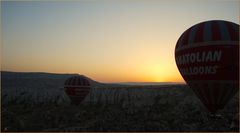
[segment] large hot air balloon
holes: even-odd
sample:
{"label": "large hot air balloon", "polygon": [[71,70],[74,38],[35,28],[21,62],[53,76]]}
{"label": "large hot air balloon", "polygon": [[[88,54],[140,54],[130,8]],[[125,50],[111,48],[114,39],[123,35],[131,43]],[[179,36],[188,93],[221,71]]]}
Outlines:
{"label": "large hot air balloon", "polygon": [[177,66],[182,76],[186,82],[195,93],[197,96],[211,113],[215,114],[217,110],[222,109],[233,96],[238,92],[239,88],[239,25],[231,22],[220,20],[211,20],[213,21],[208,21],[197,24],[191,27],[184,32],[178,40],[175,49],[175,58]]}
{"label": "large hot air balloon", "polygon": [[80,76],[75,76],[71,77],[66,80],[64,85],[65,91],[71,100],[72,104],[77,105],[79,105],[85,98],[88,94],[91,88],[91,86],[88,80],[88,79],[83,76],[82,76],[78,75]]}

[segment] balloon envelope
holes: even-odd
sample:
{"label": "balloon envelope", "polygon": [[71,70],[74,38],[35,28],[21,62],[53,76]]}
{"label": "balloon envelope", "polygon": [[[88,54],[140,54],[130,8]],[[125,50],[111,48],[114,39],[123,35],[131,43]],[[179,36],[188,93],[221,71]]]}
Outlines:
{"label": "balloon envelope", "polygon": [[80,76],[75,76],[71,77],[66,80],[64,85],[65,91],[71,100],[72,104],[79,105],[85,98],[88,94],[91,88],[89,81],[83,76],[78,75]]}
{"label": "balloon envelope", "polygon": [[182,76],[186,82],[199,98],[207,108],[210,112],[215,113],[218,109],[222,109],[230,99],[234,95],[238,92],[239,88],[239,25],[231,22],[219,20],[213,20],[200,23],[193,26],[185,31],[178,40],[175,49],[175,60],[178,68]]}

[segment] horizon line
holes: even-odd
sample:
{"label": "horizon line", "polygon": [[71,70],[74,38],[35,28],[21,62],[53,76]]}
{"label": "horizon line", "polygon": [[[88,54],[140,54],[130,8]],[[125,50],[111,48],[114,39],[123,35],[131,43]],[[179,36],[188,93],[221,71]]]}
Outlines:
{"label": "horizon line", "polygon": [[182,84],[186,84],[186,82],[182,81],[184,82],[172,81],[167,81],[163,82],[159,81],[160,82],[152,81],[147,82],[135,81],[127,81],[111,82],[104,82],[95,80],[90,77],[87,76],[83,74],[75,73],[57,73],[51,72],[35,71],[14,71],[4,70],[0,70],[1,74],[3,72],[18,73],[36,73],[51,74],[61,74],[65,75],[64,74],[68,75],[72,75],[77,74],[85,76],[91,79],[92,80],[96,81],[97,82],[106,83],[110,83],[114,84],[115,83],[120,84],[118,83],[122,84],[126,83],[126,84],[130,83],[129,84],[133,83],[131,84],[138,83],[166,83],[175,84],[173,83]]}

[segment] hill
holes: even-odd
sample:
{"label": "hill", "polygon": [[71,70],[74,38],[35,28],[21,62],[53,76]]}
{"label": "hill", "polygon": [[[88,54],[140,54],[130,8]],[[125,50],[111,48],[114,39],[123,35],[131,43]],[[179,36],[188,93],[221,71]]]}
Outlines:
{"label": "hill", "polygon": [[[65,80],[70,77],[78,75],[79,74],[57,74],[53,73],[35,72],[17,72],[1,71],[1,87],[4,88],[13,88],[17,87],[20,88],[22,87],[27,88],[31,87],[38,88],[63,88]],[[94,87],[97,86],[103,86],[104,84],[98,82],[91,79],[92,78],[87,77],[90,82]]]}

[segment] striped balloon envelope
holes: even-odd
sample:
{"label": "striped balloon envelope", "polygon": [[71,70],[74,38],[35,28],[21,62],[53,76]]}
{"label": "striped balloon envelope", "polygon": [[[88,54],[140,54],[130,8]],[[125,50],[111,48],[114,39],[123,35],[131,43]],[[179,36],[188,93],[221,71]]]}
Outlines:
{"label": "striped balloon envelope", "polygon": [[223,108],[231,98],[238,92],[239,88],[239,25],[231,22],[220,20],[213,20],[200,23],[193,26],[186,30],[180,37],[177,42],[175,49],[175,60],[178,68],[182,76],[186,82],[195,93],[198,97],[211,113],[216,113],[216,111]]}
{"label": "striped balloon envelope", "polygon": [[85,98],[88,94],[91,88],[90,81],[89,83],[88,79],[83,76],[82,76],[78,75],[80,76],[75,76],[71,77],[66,80],[64,85],[65,91],[71,100],[71,103],[75,105],[79,105]]}

